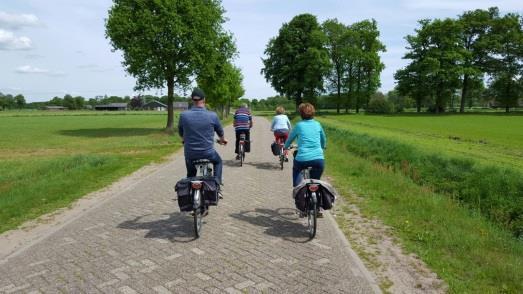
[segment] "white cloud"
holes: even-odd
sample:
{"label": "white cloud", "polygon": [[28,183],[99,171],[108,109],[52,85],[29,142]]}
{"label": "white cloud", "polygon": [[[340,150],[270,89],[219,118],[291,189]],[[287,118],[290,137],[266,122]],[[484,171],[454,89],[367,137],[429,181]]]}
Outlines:
{"label": "white cloud", "polygon": [[47,69],[43,69],[29,65],[25,65],[19,67],[15,69],[15,73],[16,72],[20,74],[41,74],[54,77],[64,76],[67,75],[63,72],[59,71],[51,71]]}
{"label": "white cloud", "polygon": [[36,26],[40,25],[39,18],[32,14],[11,14],[1,11],[0,12],[0,27],[15,29],[18,29],[22,27],[31,26]]}
{"label": "white cloud", "polygon": [[24,65],[17,68],[16,71],[18,73],[28,74],[41,73],[49,73],[49,70],[45,69],[42,69],[28,65]]}
{"label": "white cloud", "polygon": [[28,50],[32,48],[32,41],[28,37],[22,36],[17,36],[12,33],[12,32],[0,29],[0,50]]}

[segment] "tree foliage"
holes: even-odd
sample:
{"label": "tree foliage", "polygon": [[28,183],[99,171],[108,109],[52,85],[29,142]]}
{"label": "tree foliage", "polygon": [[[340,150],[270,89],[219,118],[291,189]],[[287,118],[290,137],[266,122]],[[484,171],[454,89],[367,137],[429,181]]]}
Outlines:
{"label": "tree foliage", "polygon": [[[420,20],[420,27],[416,29],[415,34],[406,37],[409,46],[404,58],[410,60],[410,64],[394,73],[398,84],[397,90],[403,95],[407,95],[415,99],[419,112],[423,103],[436,112],[444,111],[447,105],[453,106],[456,94],[460,91],[460,112],[464,111],[466,101],[471,105],[474,100],[479,101],[484,92],[495,100],[493,105],[500,105],[506,108],[507,113],[511,107],[517,106],[518,101],[523,95],[523,88],[521,84],[521,78],[523,74],[523,20],[520,15],[512,13],[500,16],[496,7],[485,10],[467,11],[456,19],[448,19]],[[489,83],[488,91],[484,91],[484,82],[487,76]]]}
{"label": "tree foliage", "polygon": [[[224,39],[233,42],[222,26],[225,21],[223,9],[219,0],[157,0],[153,1],[133,0],[114,0],[106,24],[106,36],[110,39],[113,50],[121,50],[124,59],[123,64],[127,72],[137,79],[136,88],[141,89],[160,88],[167,85],[168,99],[168,116],[166,128],[172,130],[174,121],[173,110],[173,100],[175,88],[187,89],[191,84],[192,78],[205,70],[209,61],[213,62],[216,55],[216,48],[223,48]],[[227,54],[230,52],[221,52]]]}
{"label": "tree foliage", "polygon": [[262,73],[275,90],[281,94],[294,99],[297,106],[305,99],[310,101],[323,90],[323,81],[330,65],[328,53],[325,47],[326,37],[317,21],[316,17],[310,14],[303,14],[295,16],[289,23],[283,24],[279,31],[278,35],[270,40],[265,50],[266,58],[263,59],[264,66]]}

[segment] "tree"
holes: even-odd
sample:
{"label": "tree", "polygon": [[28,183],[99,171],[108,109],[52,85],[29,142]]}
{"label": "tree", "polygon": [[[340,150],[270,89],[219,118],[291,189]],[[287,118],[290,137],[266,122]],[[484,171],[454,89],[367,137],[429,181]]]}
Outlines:
{"label": "tree", "polygon": [[523,94],[523,89],[519,80],[523,74],[523,28],[522,30],[523,19],[520,15],[514,14],[508,14],[500,18],[494,20],[492,30],[489,37],[491,42],[492,48],[489,55],[490,73],[490,91],[496,100],[498,102],[505,107],[506,112],[509,112],[510,108],[516,106],[518,100]]}
{"label": "tree", "polygon": [[71,95],[67,94],[66,94],[63,99],[63,106],[69,109],[69,110],[73,110],[76,109],[76,105],[75,100]]}
{"label": "tree", "polygon": [[19,94],[14,97],[14,103],[17,107],[19,109],[23,109],[26,104],[25,97],[23,95]]}
{"label": "tree", "polygon": [[198,78],[198,86],[202,88],[206,94],[207,98],[206,99],[210,105],[218,109],[221,117],[227,116],[230,110],[230,104],[245,94],[242,84],[243,78],[241,70],[229,62],[226,62],[215,69],[201,74]]}
{"label": "tree", "polygon": [[144,101],[142,97],[140,96],[134,96],[130,101],[130,105],[131,109],[135,110],[140,109],[141,109],[144,104]]}
{"label": "tree", "polygon": [[402,95],[411,95],[416,101],[418,113],[420,111],[421,103],[425,99],[430,98],[431,108],[437,113],[444,111],[447,103],[454,94],[460,85],[460,77],[462,70],[461,66],[463,55],[460,36],[459,26],[455,20],[449,19],[441,20],[437,19],[435,20],[422,20],[419,22],[421,27],[416,30],[416,35],[410,35],[406,37],[409,46],[407,48],[409,51],[405,54],[404,59],[410,59],[411,63],[404,68],[397,71],[395,77],[398,81],[398,89]]}
{"label": "tree", "polygon": [[474,86],[482,87],[477,81],[482,80],[487,66],[486,60],[488,53],[489,32],[492,28],[493,20],[499,17],[499,10],[496,8],[490,8],[487,10],[480,10],[468,11],[461,15],[458,20],[460,27],[460,32],[461,44],[463,44],[463,61],[462,68],[463,72],[461,98],[460,103],[460,112],[464,112],[465,105],[467,100],[472,100],[471,94],[475,90]]}
{"label": "tree", "polygon": [[56,106],[63,106],[63,99],[59,97],[55,97],[49,101],[49,105]]}
{"label": "tree", "polygon": [[356,72],[356,89],[355,93],[356,103],[356,112],[358,112],[363,103],[367,107],[372,94],[374,94],[380,85],[380,72],[384,69],[384,65],[381,61],[379,54],[381,52],[385,52],[385,46],[379,41],[379,31],[375,20],[365,20],[351,25],[357,40],[358,49],[353,53],[356,63],[354,68]]}
{"label": "tree", "polygon": [[337,113],[340,113],[340,105],[342,102],[342,92],[346,87],[344,80],[347,74],[348,66],[348,61],[347,50],[350,46],[349,30],[348,27],[341,23],[336,19],[329,19],[322,24],[323,30],[327,38],[326,48],[327,48],[331,64],[331,68],[327,76],[328,88],[336,92],[336,105]]}
{"label": "tree", "polygon": [[326,37],[317,21],[316,17],[310,14],[302,14],[294,17],[289,23],[283,24],[279,31],[278,35],[270,40],[265,50],[266,59],[263,59],[264,67],[261,72],[277,92],[295,100],[296,107],[302,103],[303,99],[313,99],[319,92],[323,90],[323,81],[325,76],[329,70],[329,60],[328,53],[325,47]]}
{"label": "tree", "polygon": [[172,132],[174,123],[173,100],[175,88],[188,88],[191,84],[191,78],[201,72],[204,68],[208,57],[213,56],[214,52],[223,40],[226,34],[221,26],[225,21],[223,9],[219,0],[199,0],[187,1],[162,0],[152,1],[126,0],[114,0],[114,4],[110,10],[106,25],[106,36],[110,39],[112,47],[123,52],[123,63],[128,73],[137,79],[135,89],[143,89],[160,88],[167,85],[168,107],[168,113],[166,129]]}
{"label": "tree", "polygon": [[83,109],[85,105],[85,98],[81,96],[76,96],[75,98],[74,96],[74,101],[75,109]]}

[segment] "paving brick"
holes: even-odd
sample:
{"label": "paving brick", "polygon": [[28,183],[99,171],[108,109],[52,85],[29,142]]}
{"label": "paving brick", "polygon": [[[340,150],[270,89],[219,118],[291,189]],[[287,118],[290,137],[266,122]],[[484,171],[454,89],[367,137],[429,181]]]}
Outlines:
{"label": "paving brick", "polygon": [[[291,194],[291,163],[285,165],[284,170],[279,169],[277,160],[268,149],[273,139],[268,120],[256,117],[251,154],[247,153],[245,165],[240,167],[234,157],[232,144],[217,147],[224,162],[224,198],[217,207],[211,207],[209,216],[205,218],[201,238],[194,239],[192,217],[179,211],[173,189],[176,181],[185,175],[183,154],[179,153],[134,184],[122,187],[120,192],[102,205],[87,211],[51,235],[4,262],[0,267],[0,293],[22,292],[47,293],[65,292],[70,293],[204,293],[374,293],[375,289],[358,269],[356,262],[347,250],[347,244],[336,230],[334,223],[326,218],[318,220],[318,236],[309,242],[304,221],[296,215]],[[234,143],[233,131],[230,127],[225,130],[228,138]]]}

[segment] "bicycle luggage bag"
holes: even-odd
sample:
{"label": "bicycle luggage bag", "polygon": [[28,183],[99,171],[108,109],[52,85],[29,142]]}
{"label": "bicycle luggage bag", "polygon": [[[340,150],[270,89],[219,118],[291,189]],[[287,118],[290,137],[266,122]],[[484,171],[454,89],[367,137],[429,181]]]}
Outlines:
{"label": "bicycle luggage bag", "polygon": [[218,192],[220,188],[218,181],[213,177],[208,177],[204,178],[201,178],[201,179],[203,183],[203,198],[205,202],[206,205],[215,206],[218,204],[219,198]]}
{"label": "bicycle luggage bag", "polygon": [[[319,199],[319,205],[325,210],[331,209],[333,205],[338,194],[334,187],[328,183],[324,181],[318,180],[312,180],[312,182],[319,185],[320,187],[318,195],[320,195],[321,199]],[[297,209],[303,211],[306,209],[306,200],[307,186],[307,182],[303,181],[298,186],[293,189],[293,196],[295,200],[295,204]]]}
{"label": "bicycle luggage bag", "polygon": [[274,156],[279,156],[280,154],[280,148],[276,142],[273,142],[271,145],[271,150]]}
{"label": "bicycle luggage bag", "polygon": [[193,201],[191,193],[191,178],[184,178],[177,182],[175,186],[175,190],[177,194],[177,199],[179,207],[181,212],[188,211],[192,211],[193,209]]}

